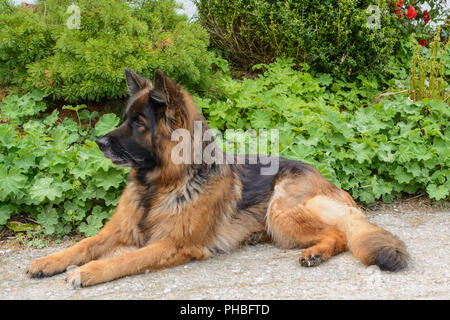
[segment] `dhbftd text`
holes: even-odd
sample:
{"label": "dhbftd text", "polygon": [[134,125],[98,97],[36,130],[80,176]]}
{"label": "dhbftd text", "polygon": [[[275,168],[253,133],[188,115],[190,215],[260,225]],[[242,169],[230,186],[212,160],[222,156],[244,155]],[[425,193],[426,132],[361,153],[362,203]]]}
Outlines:
{"label": "dhbftd text", "polygon": [[[203,125],[202,121],[194,121],[193,133],[186,129],[178,129],[174,130],[171,136],[172,141],[178,142],[171,151],[171,161],[175,164],[200,164],[204,163],[209,164],[255,164],[259,162],[262,166],[260,171],[261,175],[272,175],[277,173],[279,168],[278,153],[279,155],[279,134],[277,129],[265,130],[225,130],[224,136],[219,130],[206,128]],[[232,152],[226,154],[221,151],[225,149]],[[266,154],[269,153],[271,157],[257,154]],[[244,156],[248,154],[252,156]]]}

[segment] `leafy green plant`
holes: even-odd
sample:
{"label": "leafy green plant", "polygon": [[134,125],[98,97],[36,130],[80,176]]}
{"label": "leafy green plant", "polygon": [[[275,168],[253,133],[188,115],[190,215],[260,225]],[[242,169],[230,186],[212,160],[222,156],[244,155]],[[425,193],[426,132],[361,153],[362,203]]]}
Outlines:
{"label": "leafy green plant", "polygon": [[27,247],[31,247],[36,249],[40,249],[45,247],[49,245],[50,243],[41,232],[31,231],[25,231],[27,232],[18,233],[14,241],[19,244],[21,245],[25,245]]}
{"label": "leafy green plant", "polygon": [[90,125],[91,120],[96,117],[87,110],[81,110],[86,106],[66,107],[77,112],[79,124],[69,118],[59,121],[58,109],[49,114],[41,113],[47,108],[43,100],[44,94],[35,91],[20,97],[12,96],[3,99],[0,115],[4,123],[0,124],[0,208],[0,227],[6,224],[9,218],[14,214],[23,213],[27,214],[41,225],[45,234],[64,235],[75,229],[87,235],[95,234],[102,227],[102,222],[110,216],[118,202],[119,195],[125,183],[127,171],[112,164],[101,152],[93,141],[101,135],[113,129],[119,123],[119,118],[113,114],[106,114],[100,117],[93,129]]}
{"label": "leafy green plant", "polygon": [[[264,129],[275,128],[279,130],[280,155],[312,164],[326,177],[364,203],[370,203],[378,199],[390,201],[404,193],[409,194],[423,193],[436,200],[444,199],[448,196],[450,188],[450,155],[449,151],[450,135],[449,121],[450,111],[448,104],[440,100],[425,99],[415,102],[409,100],[407,94],[386,95],[377,104],[369,105],[364,102],[367,92],[356,90],[356,83],[345,83],[325,74],[313,76],[309,73],[293,70],[294,62],[289,60],[280,60],[268,66],[260,66],[267,70],[255,79],[246,79],[240,82],[227,78],[222,81],[223,98],[213,100],[197,97],[196,101],[211,127],[221,129]],[[355,104],[359,100],[364,107],[342,108],[342,103]],[[368,80],[361,78],[361,84]],[[352,88],[345,92],[346,86]]]}
{"label": "leafy green plant", "polygon": [[45,94],[38,90],[33,90],[30,94],[20,97],[17,95],[10,95],[4,98],[2,102],[2,107],[1,112],[2,116],[6,117],[10,121],[16,123],[20,123],[23,119],[38,115],[40,112],[45,111],[47,107],[42,100],[45,96]]}
{"label": "leafy green plant", "polygon": [[416,44],[416,51],[412,59],[412,63],[410,71],[410,82],[409,97],[416,102],[425,98],[447,100],[450,95],[446,87],[448,86],[445,79],[449,76],[448,71],[446,74],[445,66],[450,63],[450,41],[445,44],[441,50],[440,34],[440,30],[438,27],[434,40],[430,45],[430,53],[427,61],[421,54],[422,46]]}
{"label": "leafy green plant", "polygon": [[[378,82],[373,78],[360,76],[353,82],[346,82],[329,74],[308,72],[308,65],[303,65],[302,71],[296,70],[293,59],[278,59],[274,64],[254,66],[263,72],[255,79],[233,80],[229,74],[216,81],[216,92],[206,97],[195,97],[197,105],[202,111],[211,127],[221,129],[279,129],[280,156],[304,161],[313,165],[326,177],[364,203],[369,203],[379,199],[390,201],[404,194],[425,194],[434,200],[447,199],[450,188],[450,155],[448,146],[450,138],[448,103],[440,99],[425,98],[419,101],[412,101],[407,94],[385,94],[377,103],[371,103],[379,91]],[[88,111],[85,105],[64,106],[76,114],[76,121],[69,118],[60,119],[58,110],[48,110],[44,100],[45,93],[35,90],[22,96],[14,95],[4,98],[1,105],[0,126],[0,225],[46,235],[63,235],[75,230],[87,236],[96,234],[117,206],[120,193],[125,184],[126,169],[116,167],[100,151],[94,141],[117,126],[120,121],[115,114],[105,114],[98,118],[98,113]],[[24,224],[13,223],[10,219],[14,214],[25,214],[41,225],[40,229]],[[38,236],[35,246],[46,245]],[[450,65],[444,64],[444,74],[448,74]]]}
{"label": "leafy green plant", "polygon": [[39,15],[34,13],[30,10],[21,10],[15,7],[8,1],[2,0],[0,3],[0,85],[17,84],[25,84],[27,80],[27,65],[51,55],[51,51],[55,41],[51,34],[51,30],[46,27],[45,22]]}

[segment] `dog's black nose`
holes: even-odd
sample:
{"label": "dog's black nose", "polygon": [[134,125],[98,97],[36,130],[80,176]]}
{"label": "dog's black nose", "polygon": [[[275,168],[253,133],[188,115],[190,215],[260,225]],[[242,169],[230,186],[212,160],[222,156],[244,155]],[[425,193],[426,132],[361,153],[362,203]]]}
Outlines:
{"label": "dog's black nose", "polygon": [[109,143],[108,139],[105,137],[100,137],[96,142],[100,149],[100,150],[104,151],[103,150],[108,147]]}

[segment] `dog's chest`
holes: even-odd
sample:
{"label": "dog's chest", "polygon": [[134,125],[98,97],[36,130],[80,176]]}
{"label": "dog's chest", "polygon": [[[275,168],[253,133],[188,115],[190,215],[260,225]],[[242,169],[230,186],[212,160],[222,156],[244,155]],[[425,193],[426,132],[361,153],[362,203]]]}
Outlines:
{"label": "dog's chest", "polygon": [[200,242],[205,235],[205,231],[212,222],[213,218],[213,213],[207,200],[208,198],[199,196],[200,192],[192,188],[186,187],[166,193],[158,193],[154,195],[147,205],[138,224],[139,229],[148,243],[164,239],[171,239],[180,242],[184,242],[188,241],[195,242]]}

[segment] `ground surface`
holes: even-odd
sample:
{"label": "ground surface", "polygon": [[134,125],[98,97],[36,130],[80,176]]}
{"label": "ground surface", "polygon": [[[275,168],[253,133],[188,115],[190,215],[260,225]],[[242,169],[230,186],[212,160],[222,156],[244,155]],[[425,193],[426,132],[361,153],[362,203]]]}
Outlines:
{"label": "ground surface", "polygon": [[24,273],[26,266],[33,260],[66,247],[74,242],[68,241],[42,249],[21,249],[2,244],[0,248],[0,299],[450,299],[450,218],[450,210],[444,209],[429,211],[405,211],[395,209],[387,211],[382,209],[367,214],[368,219],[392,232],[405,241],[412,259],[408,269],[397,273],[382,272],[375,266],[365,267],[347,252],[336,257],[317,267],[311,268],[303,268],[297,263],[299,250],[282,250],[267,244],[246,247],[229,254],[220,254],[206,261],[195,261],[182,266],[157,272],[123,278],[112,282],[82,289],[73,289],[64,282],[65,274],[43,279],[28,279]]}

